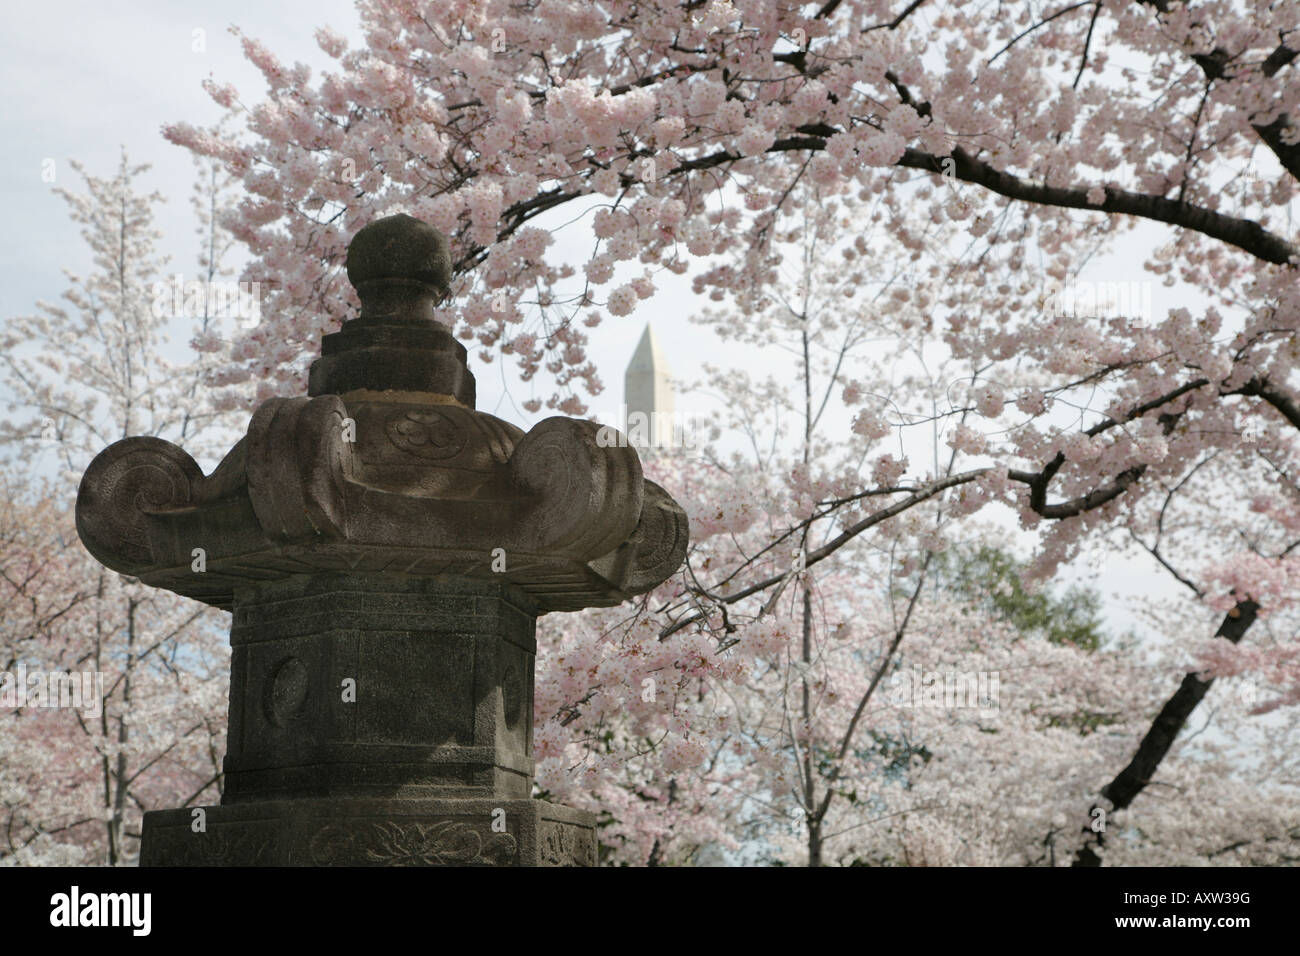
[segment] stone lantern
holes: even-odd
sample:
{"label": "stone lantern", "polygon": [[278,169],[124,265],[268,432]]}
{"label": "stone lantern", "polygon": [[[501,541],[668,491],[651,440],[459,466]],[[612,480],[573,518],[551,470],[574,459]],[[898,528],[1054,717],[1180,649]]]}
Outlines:
{"label": "stone lantern", "polygon": [[308,397],[270,399],[257,408],[244,435],[209,476],[180,448],[155,437],[116,441],[95,458],[82,479],[76,506],[77,531],[92,556],[116,571],[233,613],[229,731],[221,805],[145,813],[141,865],[583,865],[597,862],[593,814],[531,799],[535,620],[542,613],[615,605],[662,582],[680,566],[687,548],[687,517],[665,490],[644,478],[636,449],[598,440],[598,424],[565,417],[548,418],[528,432],[475,409],[475,385],[463,348],[437,316],[452,276],[447,242],[439,231],[399,214],[371,223],[356,235],[347,252],[347,274],[362,303],[360,315],[323,338],[321,356],[310,368]]}

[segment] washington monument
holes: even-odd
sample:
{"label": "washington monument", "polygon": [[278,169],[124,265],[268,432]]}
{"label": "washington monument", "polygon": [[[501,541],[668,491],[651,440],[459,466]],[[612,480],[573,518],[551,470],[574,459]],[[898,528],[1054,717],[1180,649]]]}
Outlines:
{"label": "washington monument", "polygon": [[651,326],[648,322],[625,373],[624,401],[626,408],[626,425],[629,443],[636,446],[667,447],[673,445],[674,392],[666,359]]}

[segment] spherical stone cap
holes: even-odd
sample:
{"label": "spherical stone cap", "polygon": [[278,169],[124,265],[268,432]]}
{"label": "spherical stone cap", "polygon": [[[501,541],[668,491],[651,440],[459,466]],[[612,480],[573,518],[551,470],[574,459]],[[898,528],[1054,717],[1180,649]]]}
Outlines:
{"label": "spherical stone cap", "polygon": [[349,280],[354,287],[373,280],[396,279],[414,280],[434,286],[446,294],[450,288],[451,262],[449,245],[445,236],[431,225],[406,214],[396,214],[375,221],[362,228],[349,243],[346,260],[346,270]]}

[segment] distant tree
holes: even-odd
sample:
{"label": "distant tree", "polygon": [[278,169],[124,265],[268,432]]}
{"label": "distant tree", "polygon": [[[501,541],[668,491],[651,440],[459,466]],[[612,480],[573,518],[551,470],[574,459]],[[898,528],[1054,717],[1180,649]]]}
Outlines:
{"label": "distant tree", "polygon": [[[20,665],[33,674],[99,675],[103,707],[46,707],[39,701],[0,709],[4,773],[0,777],[0,860],[22,864],[68,862],[120,865],[136,859],[143,810],[181,805],[219,795],[225,730],[228,653],[224,638],[227,615],[107,570],[84,551],[73,526],[72,508],[81,473],[92,457],[117,438],[145,434],[184,440],[191,449],[219,441],[223,413],[212,408],[197,385],[203,362],[179,363],[166,358],[166,333],[188,318],[157,306],[165,259],[157,253],[153,209],[163,197],[137,189],[147,166],[130,164],[124,150],[118,170],[108,179],[90,175],[78,164],[85,192],[60,191],[92,254],[92,270],[72,276],[59,304],[39,303],[37,315],[8,319],[0,332],[0,380],[17,415],[0,423],[0,463],[7,480],[0,548],[0,658],[12,676]],[[31,477],[52,451],[54,474],[42,484]],[[217,246],[209,243],[207,276],[215,275]]]}
{"label": "distant tree", "polygon": [[982,544],[974,546],[957,545],[937,557],[936,588],[948,589],[960,598],[1005,621],[1018,632],[1039,634],[1054,643],[1073,645],[1089,651],[1097,650],[1105,633],[1099,594],[1092,588],[1076,586],[1065,588],[1048,586],[1029,591],[1024,582],[1029,565],[1003,549]]}

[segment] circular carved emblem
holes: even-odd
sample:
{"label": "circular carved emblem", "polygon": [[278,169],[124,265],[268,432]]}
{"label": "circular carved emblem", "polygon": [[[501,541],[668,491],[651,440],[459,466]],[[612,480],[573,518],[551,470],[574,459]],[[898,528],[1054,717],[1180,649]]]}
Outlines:
{"label": "circular carved emblem", "polygon": [[266,686],[264,706],[267,719],[278,726],[283,726],[298,716],[306,702],[309,685],[309,674],[306,665],[297,657],[289,657],[277,665]]}
{"label": "circular carved emblem", "polygon": [[390,440],[397,448],[422,458],[437,460],[454,457],[464,448],[467,438],[465,429],[448,414],[434,409],[409,409],[400,411],[389,418],[386,425],[386,430]]}

